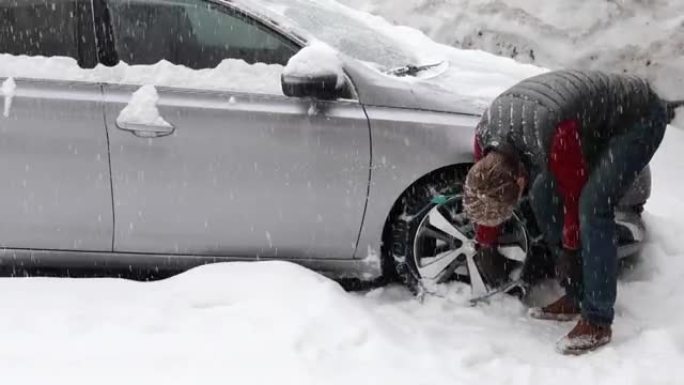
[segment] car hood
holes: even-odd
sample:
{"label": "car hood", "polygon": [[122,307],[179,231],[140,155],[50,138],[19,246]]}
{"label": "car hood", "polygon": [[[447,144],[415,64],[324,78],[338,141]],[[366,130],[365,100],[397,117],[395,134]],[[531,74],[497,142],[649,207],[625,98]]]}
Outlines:
{"label": "car hood", "polygon": [[351,77],[359,95],[359,99],[362,104],[370,106],[413,109],[472,115],[481,115],[490,101],[488,96],[481,98],[466,96],[448,88],[442,81],[443,75],[428,79],[422,79],[410,77],[398,77],[382,73],[352,59],[347,59],[345,63],[345,69]]}

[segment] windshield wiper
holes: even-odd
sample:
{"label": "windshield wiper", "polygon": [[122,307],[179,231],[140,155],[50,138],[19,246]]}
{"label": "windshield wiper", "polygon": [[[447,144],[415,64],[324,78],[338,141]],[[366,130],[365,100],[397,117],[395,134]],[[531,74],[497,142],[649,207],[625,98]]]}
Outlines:
{"label": "windshield wiper", "polygon": [[398,77],[413,76],[413,77],[417,76],[420,72],[437,67],[443,64],[445,62],[441,62],[418,66],[410,64],[405,66],[400,67],[388,70],[387,73]]}

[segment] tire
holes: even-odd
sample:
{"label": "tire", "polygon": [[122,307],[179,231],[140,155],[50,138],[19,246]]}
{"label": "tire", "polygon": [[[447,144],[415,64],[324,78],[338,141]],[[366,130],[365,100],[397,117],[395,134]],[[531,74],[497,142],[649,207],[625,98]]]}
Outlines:
{"label": "tire", "polygon": [[388,220],[388,232],[387,236],[389,242],[388,257],[396,274],[401,282],[417,295],[421,293],[420,278],[414,258],[414,241],[419,225],[428,212],[427,208],[433,205],[432,201],[434,197],[441,195],[449,196],[461,193],[467,172],[466,168],[452,167],[439,170],[421,179],[408,189],[399,200],[392,211]]}

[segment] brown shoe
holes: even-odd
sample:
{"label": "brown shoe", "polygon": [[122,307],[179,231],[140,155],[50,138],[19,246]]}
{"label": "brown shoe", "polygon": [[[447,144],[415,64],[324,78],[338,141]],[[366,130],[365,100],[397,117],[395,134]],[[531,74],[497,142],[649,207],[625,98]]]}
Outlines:
{"label": "brown shoe", "polygon": [[592,323],[583,319],[581,319],[570,333],[560,340],[556,346],[558,351],[563,354],[570,355],[579,355],[593,351],[607,344],[611,341],[612,333],[611,325],[601,325]]}
{"label": "brown shoe", "polygon": [[564,322],[577,320],[580,315],[580,308],[578,304],[567,295],[565,295],[553,303],[544,307],[538,308],[531,308],[528,313],[532,318],[544,320],[551,320]]}

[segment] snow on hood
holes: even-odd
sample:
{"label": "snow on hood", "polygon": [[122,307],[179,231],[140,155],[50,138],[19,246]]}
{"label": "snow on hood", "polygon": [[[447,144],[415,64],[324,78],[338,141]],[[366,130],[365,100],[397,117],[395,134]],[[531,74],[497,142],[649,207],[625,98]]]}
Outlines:
{"label": "snow on hood", "polygon": [[428,79],[400,78],[400,80],[423,82],[434,88],[465,97],[475,98],[482,103],[487,103],[501,92],[524,78],[536,75],[547,70],[536,66],[518,63],[511,59],[499,57],[482,51],[460,49],[436,43],[421,32],[412,28],[393,25],[383,18],[349,8],[333,0],[236,0],[243,6],[277,21],[280,26],[294,25],[297,32],[322,41],[330,45],[344,54],[379,70],[386,70],[411,64],[418,65],[447,62],[449,67],[443,74]]}

